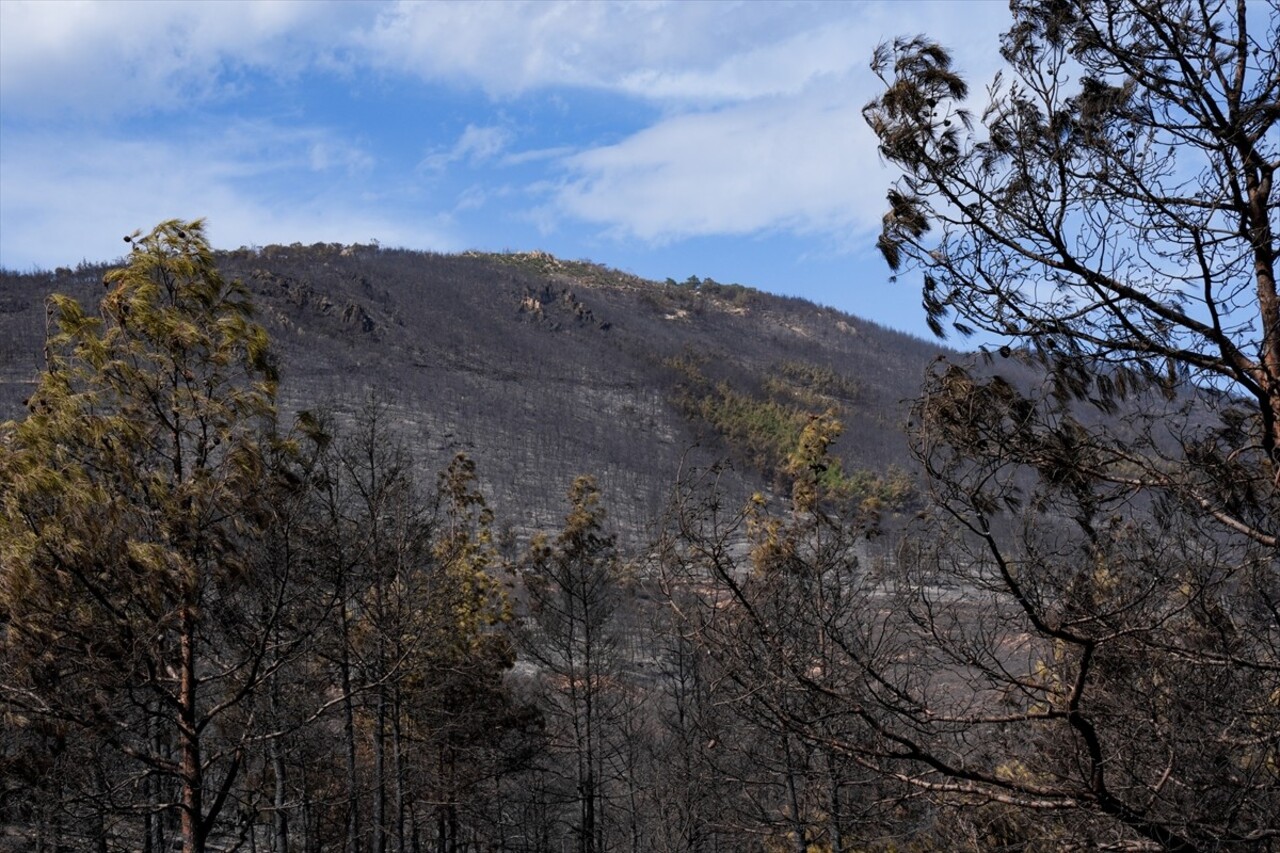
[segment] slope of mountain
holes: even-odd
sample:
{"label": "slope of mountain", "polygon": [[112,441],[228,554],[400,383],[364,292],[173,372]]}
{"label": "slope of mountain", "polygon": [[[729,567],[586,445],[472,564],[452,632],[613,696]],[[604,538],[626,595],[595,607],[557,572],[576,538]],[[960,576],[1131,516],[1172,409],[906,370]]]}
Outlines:
{"label": "slope of mountain", "polygon": [[[500,519],[520,532],[549,527],[562,516],[562,494],[574,475],[594,473],[609,501],[611,517],[625,530],[639,531],[663,506],[681,465],[728,457],[736,461],[728,483],[735,492],[776,483],[779,465],[805,416],[831,410],[846,427],[834,449],[848,472],[910,466],[901,426],[927,363],[940,351],[937,346],[811,303],[715,282],[656,283],[586,262],[564,262],[544,253],[438,255],[360,246],[294,244],[225,252],[218,259],[224,274],[246,282],[281,363],[281,406],[285,413],[323,405],[347,419],[374,394],[389,404],[411,448],[431,471],[460,451],[474,457]],[[104,265],[46,273],[3,273],[0,279],[0,418],[16,417],[43,361],[47,294],[66,292],[91,307],[101,296]]]}

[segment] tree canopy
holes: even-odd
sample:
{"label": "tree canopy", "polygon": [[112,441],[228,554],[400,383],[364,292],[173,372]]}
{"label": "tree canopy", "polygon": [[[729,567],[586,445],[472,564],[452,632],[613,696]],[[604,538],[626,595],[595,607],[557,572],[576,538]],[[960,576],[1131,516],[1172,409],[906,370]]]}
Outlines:
{"label": "tree canopy", "polygon": [[[1009,70],[988,86],[984,107],[970,113],[969,88],[942,46],[919,36],[882,45],[871,64],[886,90],[863,110],[885,158],[903,173],[891,190],[879,246],[893,271],[921,273],[924,305],[935,331],[983,332],[1035,368],[1031,375],[939,362],[913,415],[913,441],[932,483],[938,546],[916,563],[902,636],[914,635],[966,690],[925,678],[885,678],[900,690],[886,706],[883,727],[923,769],[919,784],[960,797],[987,798],[1061,817],[1062,831],[1101,844],[1141,839],[1169,850],[1253,849],[1277,838],[1280,656],[1280,306],[1277,300],[1275,170],[1279,164],[1280,8],[1276,3],[1073,0],[1043,4],[1015,0],[1001,52]],[[956,737],[983,747],[956,754]]]}
{"label": "tree canopy", "polygon": [[30,415],[0,432],[0,478],[5,484],[0,595],[6,629],[5,696],[30,719],[59,721],[90,730],[124,755],[178,783],[184,852],[199,853],[243,765],[237,737],[212,749],[210,724],[232,714],[259,687],[263,676],[262,614],[245,634],[237,609],[258,606],[245,579],[252,559],[245,546],[268,521],[267,474],[273,439],[275,379],[263,329],[252,322],[246,291],[219,275],[200,222],[168,221],[144,236],[132,235],[128,264],[107,274],[100,318],[90,317],[73,299],[52,296],[59,332],[49,340],[48,366],[28,403]]}
{"label": "tree canopy", "polygon": [[[1104,402],[1126,394],[1132,380],[1220,390],[1248,405],[1240,470],[1263,468],[1274,487],[1280,474],[1280,304],[1277,300],[1274,174],[1277,166],[1280,81],[1276,4],[1235,2],[1013,2],[1014,24],[1003,38],[1001,52],[1012,73],[994,80],[977,120],[968,107],[969,90],[944,48],[924,38],[901,39],[878,48],[872,66],[887,90],[863,109],[886,159],[904,173],[892,190],[879,246],[892,269],[922,272],[924,305],[936,333],[948,322],[964,335],[979,329],[1035,352],[1071,393]],[[1274,547],[1276,531],[1231,517]],[[1231,512],[1204,495],[1227,518]]]}
{"label": "tree canopy", "polygon": [[[1007,66],[978,108],[945,47],[920,35],[879,47],[871,64],[885,91],[863,109],[885,159],[902,172],[890,191],[879,246],[894,274],[919,273],[925,310],[936,334],[980,335],[995,350],[976,363],[938,359],[908,429],[929,483],[930,507],[900,545],[898,572],[881,579],[844,552],[860,521],[834,511],[820,481],[798,491],[783,512],[731,513],[719,499],[682,491],[668,565],[708,587],[685,621],[742,697],[729,701],[766,730],[874,773],[888,796],[931,803],[935,837],[953,846],[1070,849],[1257,850],[1275,844],[1280,810],[1280,455],[1280,306],[1276,301],[1274,172],[1280,163],[1278,4],[1079,0],[1015,2],[1001,51]],[[750,519],[757,538],[754,572],[733,556],[732,534]]]}

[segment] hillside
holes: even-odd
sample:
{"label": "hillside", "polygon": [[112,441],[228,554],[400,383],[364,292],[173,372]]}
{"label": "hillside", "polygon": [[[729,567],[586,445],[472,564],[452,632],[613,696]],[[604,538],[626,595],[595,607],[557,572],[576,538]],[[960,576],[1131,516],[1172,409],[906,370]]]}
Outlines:
{"label": "hillside", "polygon": [[[419,457],[436,470],[458,451],[473,456],[500,520],[520,532],[552,526],[562,514],[563,489],[580,472],[597,476],[616,524],[639,533],[664,503],[682,460],[734,459],[734,481],[743,491],[778,483],[778,466],[805,415],[833,410],[846,427],[835,449],[850,475],[910,467],[901,427],[925,366],[939,351],[937,346],[805,301],[708,281],[654,283],[590,263],[561,261],[544,253],[439,255],[357,246],[295,244],[224,252],[218,260],[223,272],[248,284],[281,363],[281,408],[287,412],[324,405],[348,417],[374,393],[389,403]],[[48,273],[3,273],[0,283],[0,417],[18,417],[33,377],[42,365],[46,296],[66,292],[92,307],[101,296],[104,265]]]}

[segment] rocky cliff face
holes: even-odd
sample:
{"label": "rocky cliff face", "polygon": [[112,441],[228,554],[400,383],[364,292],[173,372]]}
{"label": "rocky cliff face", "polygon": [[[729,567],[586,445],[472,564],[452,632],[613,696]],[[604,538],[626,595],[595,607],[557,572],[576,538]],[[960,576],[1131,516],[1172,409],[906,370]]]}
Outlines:
{"label": "rocky cliff face", "polygon": [[[935,346],[800,300],[775,297],[737,286],[657,284],[589,263],[560,261],[544,253],[446,256],[366,247],[295,246],[224,252],[219,266],[248,285],[280,359],[282,411],[328,406],[340,420],[351,417],[375,393],[390,406],[408,444],[431,471],[460,451],[474,457],[498,515],[519,533],[551,526],[561,518],[563,490],[576,474],[593,473],[605,492],[612,517],[623,529],[638,533],[663,507],[680,466],[727,457],[737,460],[727,484],[736,491],[767,487],[776,475],[742,439],[752,435],[754,405],[784,419],[805,411],[834,411],[846,428],[835,449],[848,471],[910,465],[900,425]],[[19,417],[30,382],[43,363],[47,294],[64,291],[92,306],[101,297],[104,266],[46,273],[4,274],[0,286],[0,417]]]}

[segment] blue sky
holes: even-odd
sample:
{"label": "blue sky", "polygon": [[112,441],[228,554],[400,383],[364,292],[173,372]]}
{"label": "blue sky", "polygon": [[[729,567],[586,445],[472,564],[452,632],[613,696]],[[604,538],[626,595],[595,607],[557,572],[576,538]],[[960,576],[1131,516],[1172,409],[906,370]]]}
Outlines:
{"label": "blue sky", "polygon": [[812,299],[899,329],[926,335],[916,281],[893,284],[873,247],[891,174],[881,163],[859,110],[878,90],[867,64],[876,42],[923,31],[952,47],[977,92],[996,70],[998,34],[1007,22],[1007,6],[995,0],[862,2],[466,2],[93,2],[0,0],[0,265],[18,271],[120,257],[123,235],[170,217],[207,217],[210,236],[219,248],[294,242],[370,242],[436,251],[540,249],[568,259],[586,258],[657,280],[697,275]]}

